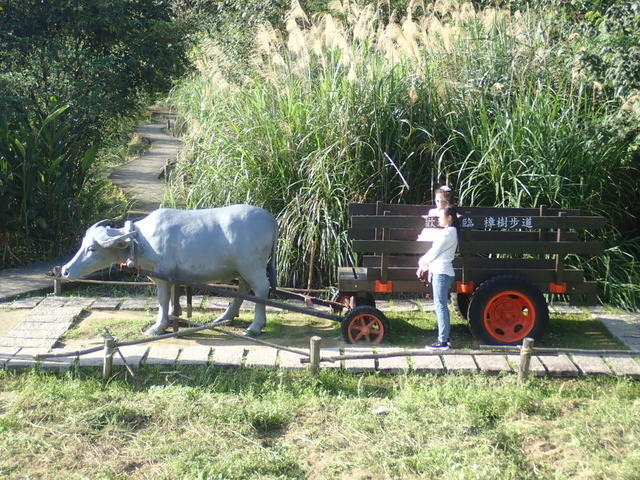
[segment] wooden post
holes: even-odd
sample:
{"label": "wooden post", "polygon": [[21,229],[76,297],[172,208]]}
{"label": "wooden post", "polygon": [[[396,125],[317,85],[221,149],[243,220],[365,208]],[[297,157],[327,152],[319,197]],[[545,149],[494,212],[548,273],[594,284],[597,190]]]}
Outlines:
{"label": "wooden post", "polygon": [[[539,216],[542,216],[541,217],[546,215],[547,206],[545,205],[540,205],[539,210]],[[544,230],[539,228],[538,232],[539,236],[539,240],[540,242],[544,241]],[[546,254],[542,253],[540,255],[539,253],[539,258],[544,259]]]}
{"label": "wooden post", "polygon": [[113,360],[113,356],[115,352],[116,346],[116,340],[110,333],[106,332],[104,334],[104,348],[103,365],[102,376],[103,380],[107,380],[111,375]]}
{"label": "wooden post", "polygon": [[[381,253],[381,264],[380,283],[386,284],[388,280],[388,272],[389,258],[389,254],[385,252]],[[382,228],[382,235],[381,240],[390,240],[389,228]],[[385,216],[389,215],[392,212],[388,211],[384,211],[383,214]]]}
{"label": "wooden post", "polygon": [[60,276],[61,271],[61,267],[56,265],[53,269],[54,277],[53,283],[54,281],[53,291],[55,296],[60,296],[61,294],[61,284],[62,284]]}
{"label": "wooden post", "polygon": [[[472,265],[471,267],[472,260],[469,255],[462,252],[463,249],[459,247],[459,251],[461,251],[462,263],[462,269],[461,280],[463,284],[469,283],[472,279],[472,271],[471,273]],[[471,235],[471,231],[466,230],[462,228],[460,239],[463,244],[470,240]]]}
{"label": "wooden post", "polygon": [[320,359],[320,351],[321,337],[317,336],[312,336],[310,339],[310,359],[311,373],[315,375],[319,371]]}
{"label": "wooden post", "polygon": [[527,337],[523,339],[523,341],[521,349],[518,373],[518,377],[517,381],[518,385],[522,385],[526,381],[529,374],[531,357],[533,351],[534,339]]}
{"label": "wooden post", "polygon": [[188,286],[186,288],[187,308],[187,318],[191,318],[192,316],[192,312],[193,308],[192,307],[192,296],[193,298],[192,292],[192,288]]}
{"label": "wooden post", "polygon": [[[564,254],[556,254],[555,259],[555,282],[559,284],[564,283]],[[556,242],[562,242],[563,231],[560,227],[557,229]],[[565,212],[559,212],[558,215],[560,217],[564,216]]]}

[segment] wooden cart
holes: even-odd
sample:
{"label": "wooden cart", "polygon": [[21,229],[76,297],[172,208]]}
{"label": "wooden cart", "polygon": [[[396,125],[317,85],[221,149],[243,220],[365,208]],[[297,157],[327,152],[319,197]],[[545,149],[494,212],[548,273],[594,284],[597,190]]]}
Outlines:
{"label": "wooden cart", "polygon": [[[456,277],[452,290],[457,293],[457,304],[461,313],[469,321],[472,334],[481,341],[491,344],[516,344],[526,337],[540,337],[548,323],[548,306],[544,294],[566,295],[571,303],[587,304],[595,302],[597,295],[596,283],[585,279],[584,271],[565,267],[565,256],[570,255],[596,256],[602,253],[603,247],[600,241],[585,241],[581,231],[594,231],[604,226],[606,220],[600,216],[582,216],[578,210],[550,209],[543,206],[533,209],[521,208],[459,207],[461,227],[460,232],[459,253],[454,262]],[[432,207],[424,205],[396,205],[380,203],[351,204],[349,208],[352,226],[349,232],[355,252],[362,254],[361,266],[339,267],[339,300],[351,308],[349,325],[343,322],[343,333],[346,340],[356,343],[364,330],[374,343],[382,342],[390,326],[383,314],[375,309],[375,294],[424,294],[428,289],[415,276],[418,258],[430,248],[431,243],[415,241],[426,221],[421,217]]]}

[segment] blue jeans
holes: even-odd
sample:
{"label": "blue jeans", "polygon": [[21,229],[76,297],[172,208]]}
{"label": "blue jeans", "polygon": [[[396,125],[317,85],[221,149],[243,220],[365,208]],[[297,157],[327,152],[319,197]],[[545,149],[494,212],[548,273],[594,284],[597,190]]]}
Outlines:
{"label": "blue jeans", "polygon": [[455,277],[444,274],[433,274],[432,279],[432,286],[434,303],[438,326],[438,342],[446,342],[449,340],[450,332],[450,317],[448,307],[449,293]]}

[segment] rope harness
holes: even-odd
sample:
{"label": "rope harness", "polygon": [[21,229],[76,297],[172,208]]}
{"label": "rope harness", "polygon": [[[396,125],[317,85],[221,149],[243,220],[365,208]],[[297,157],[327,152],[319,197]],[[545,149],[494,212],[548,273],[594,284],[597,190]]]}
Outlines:
{"label": "rope harness", "polygon": [[131,240],[129,248],[129,253],[128,257],[124,263],[120,264],[121,269],[126,268],[134,269],[139,276],[140,274],[140,266],[137,261],[136,251],[142,251],[138,241],[136,237],[137,230],[135,224],[131,220],[127,220],[124,225],[124,233],[127,234],[133,233],[134,235],[131,236]]}

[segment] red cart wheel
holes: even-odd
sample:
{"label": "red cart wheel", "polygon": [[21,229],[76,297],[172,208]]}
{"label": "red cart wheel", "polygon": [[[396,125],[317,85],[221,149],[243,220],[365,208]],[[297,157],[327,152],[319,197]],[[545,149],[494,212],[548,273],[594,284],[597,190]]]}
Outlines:
{"label": "red cart wheel", "polygon": [[346,314],[341,324],[341,330],[345,342],[352,344],[358,343],[379,344],[384,341],[390,329],[388,320],[382,312],[370,306],[361,306],[352,309]]}
{"label": "red cart wheel", "polygon": [[526,337],[537,338],[542,334],[548,322],[548,308],[543,295],[536,287],[526,280],[515,276],[504,275],[491,278],[485,282],[474,292],[469,305],[468,312],[471,330],[475,337],[489,344],[518,344]]}
{"label": "red cart wheel", "polygon": [[341,314],[345,308],[348,310],[351,308],[351,294],[339,292],[335,293],[331,300],[336,303],[340,304],[342,306],[335,305],[331,306],[331,312],[337,315]]}

